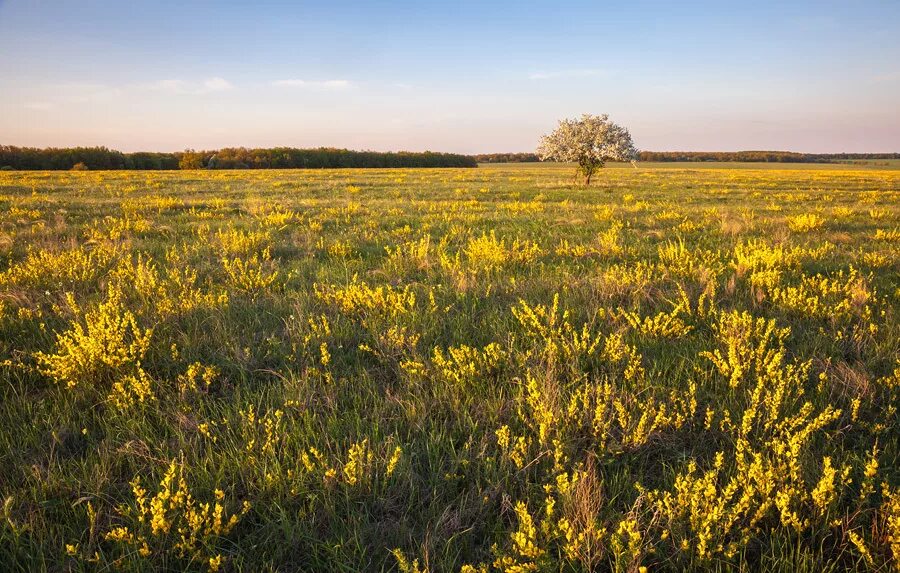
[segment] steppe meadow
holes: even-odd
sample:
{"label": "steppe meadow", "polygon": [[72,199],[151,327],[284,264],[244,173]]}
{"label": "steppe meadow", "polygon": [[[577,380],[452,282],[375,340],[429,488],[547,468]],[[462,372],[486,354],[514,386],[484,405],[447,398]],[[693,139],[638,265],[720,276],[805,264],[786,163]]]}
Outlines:
{"label": "steppe meadow", "polygon": [[900,322],[900,171],[892,167],[644,164],[604,168],[589,188],[572,185],[572,166],[545,164],[483,165],[476,169],[363,169],[353,170],[1,172],[0,183],[0,568],[9,571],[492,571],[633,571],[719,569],[806,571],[895,570],[900,556]]}
{"label": "steppe meadow", "polygon": [[900,0],[627,1],[565,0],[302,0],[0,0],[0,573],[900,573]]}

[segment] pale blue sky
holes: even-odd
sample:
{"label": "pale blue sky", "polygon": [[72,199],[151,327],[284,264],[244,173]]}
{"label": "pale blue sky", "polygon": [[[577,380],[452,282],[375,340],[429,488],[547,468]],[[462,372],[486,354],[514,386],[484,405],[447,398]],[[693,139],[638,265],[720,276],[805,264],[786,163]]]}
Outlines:
{"label": "pale blue sky", "polygon": [[243,146],[335,146],[362,149],[476,152],[531,151],[558,118],[602,112],[630,128],[639,148],[654,150],[780,149],[816,152],[900,150],[900,1],[598,2],[388,2],[192,2],[0,0],[0,143],[38,146],[105,145],[126,151]]}

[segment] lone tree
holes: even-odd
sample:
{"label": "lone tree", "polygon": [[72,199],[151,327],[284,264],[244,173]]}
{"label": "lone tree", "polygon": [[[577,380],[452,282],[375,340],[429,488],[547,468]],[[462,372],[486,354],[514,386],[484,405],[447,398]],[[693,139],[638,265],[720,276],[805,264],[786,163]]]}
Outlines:
{"label": "lone tree", "polygon": [[574,162],[578,164],[578,171],[583,177],[583,184],[588,186],[595,171],[603,166],[606,161],[634,161],[638,154],[628,130],[610,121],[607,114],[598,116],[585,114],[578,120],[561,120],[556,130],[549,134],[543,136],[537,152],[541,159],[562,162]]}

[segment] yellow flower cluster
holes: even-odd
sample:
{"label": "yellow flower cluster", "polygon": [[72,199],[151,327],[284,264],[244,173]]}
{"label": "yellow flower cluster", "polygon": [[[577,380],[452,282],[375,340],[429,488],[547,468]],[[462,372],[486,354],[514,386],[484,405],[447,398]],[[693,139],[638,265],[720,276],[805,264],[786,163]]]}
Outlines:
{"label": "yellow flower cluster", "polygon": [[380,330],[374,327],[374,348],[366,343],[360,345],[360,349],[371,352],[385,360],[397,359],[404,355],[414,354],[415,350],[421,335],[411,333],[409,327],[393,325],[385,330]]}
{"label": "yellow flower cluster", "polygon": [[215,380],[219,377],[220,373],[216,367],[204,365],[198,362],[195,362],[190,364],[185,372],[177,377],[179,391],[182,397],[191,397],[201,394],[206,394],[209,390]]}
{"label": "yellow flower cluster", "polygon": [[538,345],[537,349],[546,361],[553,363],[559,360],[573,363],[590,358],[598,348],[602,338],[600,334],[593,334],[585,323],[579,331],[570,322],[570,310],[560,310],[559,295],[555,294],[551,305],[530,305],[523,299],[510,310],[522,327],[525,336]]}
{"label": "yellow flower cluster", "polygon": [[607,230],[597,234],[597,250],[601,255],[612,256],[620,255],[625,251],[623,230],[626,225],[620,221],[614,221]]}
{"label": "yellow flower cluster", "polygon": [[881,507],[881,512],[887,538],[895,563],[900,562],[900,490],[891,490],[886,484],[883,488],[884,501]]}
{"label": "yellow flower cluster", "polygon": [[348,484],[355,485],[367,477],[367,468],[371,465],[374,458],[374,454],[368,446],[368,439],[365,439],[350,446],[347,458],[343,468],[343,473]]}
{"label": "yellow flower cluster", "polygon": [[156,397],[153,390],[153,381],[143,369],[137,368],[135,372],[119,378],[113,383],[109,398],[112,403],[121,410],[127,410],[134,406],[139,406],[154,401]]}
{"label": "yellow flower cluster", "polygon": [[112,260],[117,252],[114,247],[98,246],[92,249],[85,246],[79,246],[69,250],[53,251],[41,249],[31,249],[23,260],[11,265],[4,271],[0,273],[0,286],[8,288],[31,288],[73,286],[85,283],[97,277]]}
{"label": "yellow flower cluster", "polygon": [[[430,235],[424,235],[419,239],[405,242],[393,247],[389,246],[384,246],[387,256],[386,266],[399,273],[404,273],[414,270],[425,270],[432,266],[432,247]],[[446,238],[437,247],[437,252],[444,253]]]}
{"label": "yellow flower cluster", "polygon": [[455,384],[463,386],[488,376],[495,372],[505,359],[505,354],[498,343],[490,343],[480,350],[469,346],[449,347],[445,353],[439,348],[433,348],[432,362],[439,375]]}
{"label": "yellow flower cluster", "polygon": [[249,210],[257,219],[262,226],[274,229],[282,229],[291,223],[300,220],[300,216],[295,212],[281,205],[266,203],[262,203],[256,205]]}
{"label": "yellow flower cluster", "polygon": [[739,243],[734,249],[734,256],[732,264],[738,276],[742,276],[749,272],[753,274],[761,272],[786,270],[796,268],[803,258],[804,250],[800,247],[794,247],[782,245],[771,246],[762,240],[752,240]]}
{"label": "yellow flower cluster", "polygon": [[158,195],[150,195],[140,197],[124,199],[121,203],[122,211],[128,215],[138,215],[144,213],[156,212],[158,214],[171,210],[183,207],[185,202],[178,197]]}
{"label": "yellow flower cluster", "polygon": [[824,218],[814,213],[805,213],[789,218],[788,221],[788,226],[790,230],[796,233],[807,233],[811,231],[817,230],[823,227],[825,222]]}
{"label": "yellow flower cluster", "polygon": [[269,249],[265,249],[248,257],[242,257],[222,258],[222,265],[230,285],[242,291],[252,294],[258,294],[270,288],[275,282],[278,276],[278,270],[273,269],[274,263]]}
{"label": "yellow flower cluster", "polygon": [[111,288],[106,299],[95,308],[84,312],[75,304],[73,296],[68,299],[76,314],[76,319],[69,330],[57,335],[55,352],[51,354],[38,352],[35,356],[41,371],[56,382],[70,389],[88,384],[96,385],[115,382],[112,399],[118,405],[124,405],[134,401],[143,402],[152,399],[149,377],[143,371],[140,363],[148,349],[153,330],[140,328],[135,316],[123,306],[123,296],[120,290]]}
{"label": "yellow flower cluster", "polygon": [[820,275],[804,276],[798,285],[773,288],[770,295],[774,303],[786,309],[806,317],[827,319],[842,321],[857,317],[865,324],[870,324],[873,310],[869,302],[875,294],[868,281],[852,266],[848,272],[840,271],[830,277]]}
{"label": "yellow flower cluster", "polygon": [[506,457],[512,461],[518,469],[522,469],[526,462],[526,458],[530,444],[525,436],[516,436],[511,433],[509,427],[505,425],[499,428],[495,433],[497,438],[497,442],[499,447]]}
{"label": "yellow flower cluster", "polygon": [[487,271],[501,268],[507,264],[528,264],[533,262],[544,253],[535,242],[516,239],[511,243],[507,243],[506,239],[498,239],[493,229],[489,234],[483,234],[479,237],[471,238],[463,250],[468,264],[474,271]]}
{"label": "yellow flower cluster", "polygon": [[834,468],[830,457],[824,457],[823,462],[822,475],[816,486],[811,493],[811,497],[814,504],[822,514],[827,514],[838,496],[838,488],[843,485],[848,484],[850,480],[849,476],[851,469],[849,465],[839,472],[837,468]]}
{"label": "yellow flower cluster", "polygon": [[336,258],[349,258],[353,253],[353,248],[350,242],[346,240],[337,240],[328,245],[326,250],[329,256]]}
{"label": "yellow flower cluster", "polygon": [[232,226],[217,230],[215,234],[215,240],[223,257],[246,257],[263,251],[272,246],[272,236],[270,230],[245,230]]}
{"label": "yellow flower cluster", "polygon": [[703,351],[700,355],[711,360],[718,370],[728,381],[732,388],[736,387],[751,376],[769,379],[777,377],[781,370],[785,357],[783,343],[791,330],[787,328],[778,328],[774,320],[754,317],[746,312],[733,312],[721,314],[714,328],[721,347],[712,351]]}
{"label": "yellow flower cluster", "polygon": [[408,287],[399,289],[386,285],[371,287],[365,283],[358,281],[355,276],[351,283],[345,287],[330,286],[315,284],[313,288],[317,298],[326,304],[336,307],[342,312],[350,316],[365,317],[371,314],[388,317],[396,317],[412,311],[415,307],[416,301],[415,293]]}
{"label": "yellow flower cluster", "polygon": [[115,527],[105,533],[105,539],[124,546],[123,551],[127,554],[134,552],[142,557],[163,554],[171,554],[183,559],[201,560],[207,563],[210,570],[215,572],[222,562],[222,556],[215,551],[220,539],[228,535],[251,508],[250,503],[245,501],[239,511],[229,515],[226,510],[223,491],[215,489],[213,502],[200,502],[195,498],[187,484],[184,467],[172,461],[158,486],[157,492],[151,496],[143,486],[139,476],[132,479],[131,486],[135,501],[134,505],[119,506],[119,514],[128,524]]}
{"label": "yellow flower cluster", "polygon": [[102,243],[108,241],[114,243],[127,238],[135,234],[145,233],[151,229],[152,225],[150,220],[128,216],[121,217],[121,218],[108,216],[102,220],[93,224],[87,233],[89,242]]}
{"label": "yellow flower cluster", "polygon": [[562,257],[582,258],[586,256],[591,252],[589,246],[582,244],[571,243],[566,239],[562,239],[554,250],[555,254]]}
{"label": "yellow flower cluster", "polygon": [[875,233],[872,236],[873,240],[879,241],[892,242],[900,242],[900,228],[889,229],[891,230],[883,229],[876,229]]}
{"label": "yellow flower cluster", "polygon": [[284,412],[280,409],[267,410],[260,416],[253,408],[249,407],[239,411],[240,429],[244,446],[248,461],[252,464],[257,457],[275,453],[276,447],[284,438]]}
{"label": "yellow flower cluster", "polygon": [[137,298],[145,308],[153,309],[156,315],[163,320],[176,315],[183,314],[202,308],[215,308],[225,306],[228,301],[227,292],[214,293],[201,290],[197,284],[197,273],[184,261],[182,253],[173,248],[166,253],[167,264],[164,270],[160,271],[152,260],[140,254],[133,258],[122,258],[110,274],[121,290]]}
{"label": "yellow flower cluster", "polygon": [[615,562],[621,570],[633,571],[638,568],[644,553],[644,543],[637,519],[630,517],[624,517],[619,523],[610,541],[611,548]]}
{"label": "yellow flower cluster", "polygon": [[314,476],[326,485],[332,485],[339,483],[357,487],[369,487],[379,476],[390,478],[401,464],[404,452],[402,446],[394,446],[392,450],[372,446],[367,438],[349,444],[345,455],[337,455],[332,461],[316,447],[308,448],[300,454],[301,470]]}
{"label": "yellow flower cluster", "polygon": [[[528,403],[531,409],[535,413],[531,419],[538,422],[536,425],[540,435],[541,421],[553,420],[557,422],[555,432],[563,442],[575,436],[586,434],[592,436],[598,451],[614,453],[636,448],[648,443],[660,432],[676,430],[683,427],[693,419],[697,409],[696,388],[692,387],[685,391],[673,390],[661,397],[640,396],[609,383],[595,383],[587,382],[573,390],[558,415],[549,416],[539,410],[535,391],[530,392]],[[547,404],[550,398],[544,398],[542,403]]]}
{"label": "yellow flower cluster", "polygon": [[683,309],[682,305],[677,305],[672,311],[659,313],[654,316],[646,316],[642,319],[637,312],[622,311],[621,315],[633,329],[647,337],[654,338],[668,338],[673,339],[683,337],[690,333],[693,327],[685,323],[681,316]]}
{"label": "yellow flower cluster", "polygon": [[399,548],[395,548],[391,552],[395,558],[397,563],[397,569],[402,573],[428,573],[428,570],[421,568],[418,559],[413,559],[411,562],[407,556]]}

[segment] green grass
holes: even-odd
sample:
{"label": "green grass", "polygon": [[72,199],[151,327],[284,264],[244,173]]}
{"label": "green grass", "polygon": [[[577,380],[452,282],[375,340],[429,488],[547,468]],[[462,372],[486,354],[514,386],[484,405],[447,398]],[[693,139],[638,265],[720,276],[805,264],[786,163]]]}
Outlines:
{"label": "green grass", "polygon": [[[362,170],[193,172],[0,173],[0,539],[3,570],[206,570],[221,555],[221,571],[459,570],[465,565],[530,570],[887,570],[897,565],[900,537],[899,405],[900,171],[845,166],[660,164],[603,170],[591,188],[573,187],[566,165],[487,165],[475,170]],[[170,466],[193,498],[167,506],[168,532],[143,519],[131,484],[137,475],[148,499],[157,495]],[[233,529],[187,525],[188,513],[220,498]],[[799,226],[801,215],[816,215],[808,232]],[[185,543],[176,531],[180,526],[197,534]],[[151,328],[146,349],[132,343]],[[829,485],[826,457],[838,476]]]}

